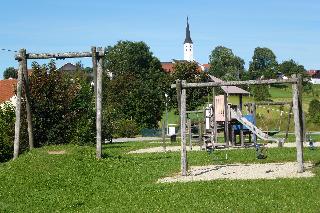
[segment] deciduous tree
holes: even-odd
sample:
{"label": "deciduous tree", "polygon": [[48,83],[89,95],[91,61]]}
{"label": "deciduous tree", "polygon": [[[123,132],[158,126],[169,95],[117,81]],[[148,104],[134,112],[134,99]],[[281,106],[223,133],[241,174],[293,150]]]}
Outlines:
{"label": "deciduous tree", "polygon": [[[174,66],[174,70],[171,75],[171,83],[175,83],[176,79],[185,80],[189,83],[194,83],[203,82],[207,81],[207,77],[206,73],[202,72],[197,63],[195,62],[190,62],[184,61],[182,62],[177,62]],[[189,110],[193,110],[197,107],[202,105],[205,101],[208,94],[208,89],[201,88],[201,89],[196,88],[198,89],[192,88],[194,89],[187,89],[186,93],[187,97],[187,109]],[[177,107],[177,103],[176,92],[175,90],[171,90],[169,94],[170,100],[170,106],[175,108]]]}
{"label": "deciduous tree", "polygon": [[222,78],[224,80],[238,80],[242,79],[242,76],[244,72],[244,60],[234,54],[231,49],[227,48],[223,46],[217,46],[211,53],[209,62],[210,64],[209,73],[216,77]]}
{"label": "deciduous tree", "polygon": [[116,116],[122,119],[128,119],[133,120],[138,124],[140,128],[154,128],[158,126],[158,121],[160,121],[162,116],[165,104],[165,92],[169,89],[168,84],[167,77],[162,68],[160,62],[153,54],[148,46],[143,42],[119,41],[115,46],[106,48],[105,67],[107,71],[112,73],[112,78],[104,82],[104,87],[106,92],[104,94],[104,109],[110,112],[105,114],[118,115]]}
{"label": "deciduous tree", "polygon": [[249,68],[249,75],[251,79],[263,78],[266,79],[275,78],[277,73],[277,69],[278,63],[277,63],[275,54],[273,53],[271,49],[267,48],[256,47],[254,51],[254,54],[250,63]]}
{"label": "deciduous tree", "polygon": [[18,78],[18,74],[17,70],[13,67],[10,67],[6,68],[6,69],[3,74],[4,79],[7,79],[12,78],[16,79]]}

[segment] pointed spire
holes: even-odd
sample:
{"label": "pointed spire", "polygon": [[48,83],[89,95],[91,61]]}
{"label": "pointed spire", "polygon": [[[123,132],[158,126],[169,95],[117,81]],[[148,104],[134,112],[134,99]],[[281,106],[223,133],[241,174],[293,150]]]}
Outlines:
{"label": "pointed spire", "polygon": [[185,45],[185,43],[189,43],[193,44],[192,40],[191,39],[189,26],[188,17],[187,15],[187,20],[186,33],[186,37],[184,43]]}

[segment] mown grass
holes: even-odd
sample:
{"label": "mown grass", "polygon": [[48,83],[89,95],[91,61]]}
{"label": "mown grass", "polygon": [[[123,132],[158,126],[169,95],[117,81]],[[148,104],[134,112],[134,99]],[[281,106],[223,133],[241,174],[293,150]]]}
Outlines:
{"label": "mown grass", "polygon": [[[318,196],[320,192],[320,150],[305,150],[305,159],[313,162],[317,165],[313,170],[317,176],[311,178],[297,179],[255,180],[221,180],[202,182],[163,184],[155,183],[159,178],[179,172],[180,166],[180,158],[179,153],[166,153],[126,155],[129,150],[160,145],[155,144],[135,142],[137,143],[121,143],[104,145],[103,160],[95,160],[94,147],[82,147],[70,145],[64,146],[52,146],[36,149],[23,155],[15,161],[11,161],[0,165],[0,212],[139,212],[224,212],[228,211],[239,212],[317,212],[320,208],[320,200]],[[295,149],[286,148],[280,149],[268,149],[268,158],[264,160],[256,160],[254,149],[232,150],[226,151],[218,150],[209,155],[205,152],[189,152],[189,165],[204,165],[218,163],[255,163],[295,161]],[[47,150],[66,150],[67,154],[63,155],[48,155]],[[227,151],[229,159],[224,159]]]}

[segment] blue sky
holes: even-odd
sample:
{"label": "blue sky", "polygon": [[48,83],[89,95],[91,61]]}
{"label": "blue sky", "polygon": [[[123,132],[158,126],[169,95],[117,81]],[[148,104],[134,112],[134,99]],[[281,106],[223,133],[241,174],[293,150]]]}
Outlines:
{"label": "blue sky", "polygon": [[[194,58],[201,63],[207,63],[210,53],[215,46],[222,45],[232,49],[234,53],[244,59],[247,67],[252,57],[254,48],[258,46],[271,48],[276,55],[279,62],[292,58],[307,69],[320,69],[320,0],[303,0],[241,0],[196,0],[192,1],[164,0],[159,1],[143,0],[126,1],[116,0],[97,0],[93,1],[83,0],[57,0],[53,1],[35,0],[24,1],[12,0],[5,0],[1,3],[0,24],[0,49],[4,48],[15,50],[26,48],[28,52],[53,52],[76,51],[89,51],[91,46],[106,46],[113,45],[119,40],[145,41],[149,46],[152,52],[162,61],[168,61],[183,58],[183,43],[185,34],[186,16],[189,15],[191,35],[194,45]],[[5,68],[11,66],[17,67],[17,63],[14,59],[14,53],[0,50],[0,79]],[[81,59],[85,66],[91,66],[90,59]],[[68,62],[75,62],[79,59],[58,61],[58,65]],[[47,63],[45,59],[40,63]]]}

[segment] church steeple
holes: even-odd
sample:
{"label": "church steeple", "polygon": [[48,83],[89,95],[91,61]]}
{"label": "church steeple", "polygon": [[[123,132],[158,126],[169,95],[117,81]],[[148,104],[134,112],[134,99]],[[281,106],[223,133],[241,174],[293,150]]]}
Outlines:
{"label": "church steeple", "polygon": [[186,35],[184,42],[184,60],[188,61],[192,61],[194,60],[193,57],[193,43],[191,39],[189,26],[188,17],[187,18]]}
{"label": "church steeple", "polygon": [[187,22],[186,31],[186,35],[185,39],[184,44],[189,43],[193,44],[190,34],[189,24],[188,20],[188,16],[187,18]]}

